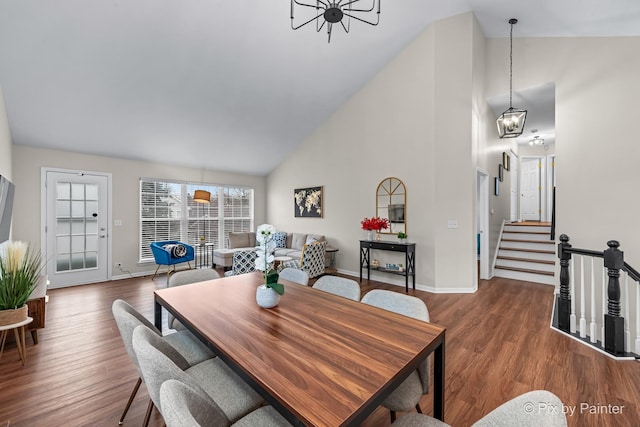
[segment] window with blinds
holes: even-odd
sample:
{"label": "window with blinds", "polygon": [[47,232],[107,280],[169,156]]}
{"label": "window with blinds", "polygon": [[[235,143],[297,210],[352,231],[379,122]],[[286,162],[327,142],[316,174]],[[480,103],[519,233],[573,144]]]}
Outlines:
{"label": "window with blinds", "polygon": [[[149,244],[155,241],[177,240],[193,245],[204,243],[213,244],[215,248],[223,248],[228,246],[228,233],[233,232],[253,231],[253,189],[249,188],[222,186],[150,179],[143,178],[140,182],[140,262],[152,261],[153,257]],[[207,190],[211,195],[210,204],[193,202],[194,190]]]}

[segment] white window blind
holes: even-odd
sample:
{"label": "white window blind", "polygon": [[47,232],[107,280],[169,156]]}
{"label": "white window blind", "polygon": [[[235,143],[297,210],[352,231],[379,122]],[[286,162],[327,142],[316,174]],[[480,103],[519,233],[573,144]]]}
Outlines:
{"label": "white window blind", "polygon": [[[153,257],[149,244],[155,241],[177,240],[193,245],[203,242],[213,244],[215,248],[227,247],[229,232],[253,231],[253,189],[249,188],[223,186],[142,178],[140,182],[140,239],[139,254],[141,262],[152,261]],[[209,205],[193,202],[193,196],[196,189],[210,191],[211,197]]]}

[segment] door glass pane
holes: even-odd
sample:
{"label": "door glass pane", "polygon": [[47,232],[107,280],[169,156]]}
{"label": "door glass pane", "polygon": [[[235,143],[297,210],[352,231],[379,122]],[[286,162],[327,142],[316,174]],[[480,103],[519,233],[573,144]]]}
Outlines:
{"label": "door glass pane", "polygon": [[56,213],[57,217],[56,230],[56,265],[57,271],[77,270],[97,267],[97,256],[99,240],[98,233],[98,219],[92,215],[98,213],[98,185],[78,183],[58,182],[56,186]]}
{"label": "door glass pane", "polygon": [[72,216],[75,217],[84,217],[85,215],[85,205],[84,201],[72,201]]}
{"label": "door glass pane", "polygon": [[71,239],[71,244],[72,252],[76,253],[79,252],[84,252],[85,250],[85,236],[72,236]]}
{"label": "door glass pane", "polygon": [[72,225],[71,230],[72,234],[76,235],[79,234],[83,234],[84,232],[84,223],[83,219],[79,218],[75,218],[70,221]]}
{"label": "door glass pane", "polygon": [[69,236],[57,236],[56,241],[57,239],[57,250],[58,254],[63,255],[67,255],[70,251],[70,241]]}
{"label": "door glass pane", "polygon": [[97,267],[97,253],[95,252],[86,252],[85,268],[93,268]]}
{"label": "door glass pane", "polygon": [[97,220],[92,218],[88,218],[86,221],[86,233],[89,234],[97,234],[98,230],[98,222]]}
{"label": "door glass pane", "polygon": [[98,216],[94,216],[94,214],[98,214],[98,205],[97,201],[87,201],[86,204],[86,217],[89,218],[93,218]]}
{"label": "door glass pane", "polygon": [[57,200],[56,203],[56,217],[60,218],[69,217],[71,211],[70,206],[70,202],[65,200]]}
{"label": "door glass pane", "polygon": [[85,254],[82,253],[78,254],[71,254],[71,268],[72,270],[76,270],[83,269],[84,267],[84,255]]}
{"label": "door glass pane", "polygon": [[58,255],[56,258],[56,271],[65,271],[69,270],[69,257],[68,253],[63,255]]}
{"label": "door glass pane", "polygon": [[71,190],[72,200],[85,200],[85,184],[75,183],[71,185]]}
{"label": "door glass pane", "polygon": [[98,186],[94,184],[87,184],[85,188],[86,196],[86,200],[98,201]]}
{"label": "door glass pane", "polygon": [[71,230],[71,224],[69,220],[70,219],[64,219],[60,218],[56,220],[56,233],[57,235],[70,234]]}

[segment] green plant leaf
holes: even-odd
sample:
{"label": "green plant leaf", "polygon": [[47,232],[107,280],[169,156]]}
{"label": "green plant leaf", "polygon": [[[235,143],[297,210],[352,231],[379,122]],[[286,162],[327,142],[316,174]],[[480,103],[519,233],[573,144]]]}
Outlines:
{"label": "green plant leaf", "polygon": [[275,270],[271,270],[265,277],[265,281],[267,285],[271,285],[272,284],[277,283],[277,282],[279,278],[279,274]]}
{"label": "green plant leaf", "polygon": [[276,282],[277,283],[267,283],[267,286],[271,288],[280,295],[283,295],[285,291],[284,285]]}

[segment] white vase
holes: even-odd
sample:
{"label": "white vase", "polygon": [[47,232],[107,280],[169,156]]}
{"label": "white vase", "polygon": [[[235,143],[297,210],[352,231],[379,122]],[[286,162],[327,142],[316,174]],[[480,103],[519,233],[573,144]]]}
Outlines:
{"label": "white vase", "polygon": [[372,230],[368,230],[367,233],[367,240],[371,241],[375,239],[375,232]]}
{"label": "white vase", "polygon": [[271,288],[266,286],[266,284],[262,284],[257,288],[256,293],[256,301],[259,306],[263,308],[272,308],[278,305],[281,296],[277,292]]}

